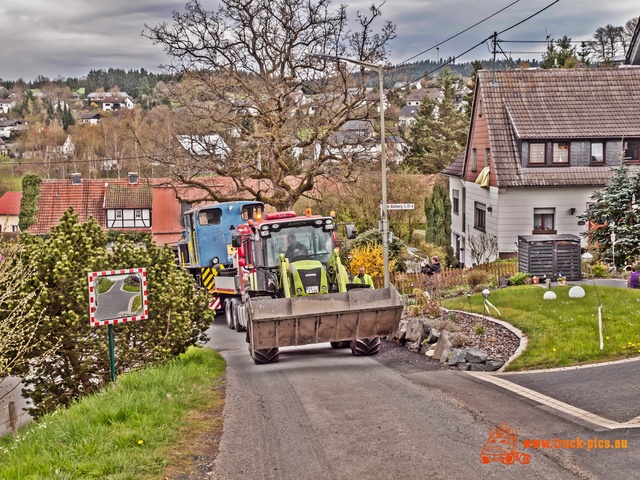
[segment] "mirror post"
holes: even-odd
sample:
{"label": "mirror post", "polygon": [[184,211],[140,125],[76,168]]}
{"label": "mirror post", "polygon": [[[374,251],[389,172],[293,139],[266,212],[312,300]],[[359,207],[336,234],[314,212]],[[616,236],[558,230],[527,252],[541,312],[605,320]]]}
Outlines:
{"label": "mirror post", "polygon": [[109,323],[108,328],[109,349],[110,363],[110,370],[111,382],[115,382],[116,378],[115,357],[114,338],[114,334],[113,325]]}

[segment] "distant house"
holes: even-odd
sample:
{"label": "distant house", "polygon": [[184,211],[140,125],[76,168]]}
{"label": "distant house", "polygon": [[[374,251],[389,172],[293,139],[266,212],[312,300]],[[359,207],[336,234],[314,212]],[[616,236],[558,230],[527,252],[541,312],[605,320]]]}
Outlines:
{"label": "distant house", "polygon": [[208,156],[219,159],[223,159],[230,153],[230,149],[224,140],[217,134],[212,134],[208,135],[178,135],[177,138],[181,146],[191,155],[197,157],[203,157]]}
{"label": "distant house", "polygon": [[406,105],[399,111],[399,119],[398,121],[399,125],[407,126],[411,126],[415,125],[416,121],[416,116],[418,112],[420,107],[416,105]]}
{"label": "distant house", "polygon": [[80,123],[83,124],[97,125],[100,121],[101,117],[99,112],[82,112],[79,117]]}
{"label": "distant house", "polygon": [[46,151],[48,155],[55,155],[67,157],[71,157],[74,153],[75,149],[70,133],[66,137],[62,137],[58,143],[54,145],[47,146]]}
{"label": "distant house", "polygon": [[406,105],[413,106],[420,106],[425,99],[426,98],[433,100],[438,100],[442,94],[439,88],[428,88],[424,89],[413,90],[408,93],[405,98]]}
{"label": "distant house", "polygon": [[114,92],[108,91],[110,92],[93,92],[88,94],[86,99],[90,102],[94,102],[98,103],[109,97],[124,97],[131,98],[126,92],[120,91],[112,91]]}
{"label": "distant house", "polygon": [[0,99],[0,113],[4,114],[8,114],[17,104],[16,100],[14,99],[9,98],[5,99]]}
{"label": "distant house", "polygon": [[419,80],[404,82],[396,82],[393,87],[394,90],[421,89],[423,88],[422,83],[420,79],[417,79]]}
{"label": "distant house", "polygon": [[22,192],[6,192],[0,199],[0,232],[18,232],[19,230],[18,223],[19,225],[20,203],[21,205]]}
{"label": "distant house", "polygon": [[114,111],[122,109],[133,109],[135,105],[132,100],[128,97],[118,96],[108,96],[97,101],[103,111]]}
{"label": "distant house", "polygon": [[452,207],[452,245],[461,264],[470,266],[476,261],[471,255],[470,242],[494,236],[498,246],[497,257],[506,258],[516,255],[518,235],[583,234],[590,227],[576,217],[587,209],[592,193],[608,184],[615,168],[623,164],[636,171],[640,165],[640,68],[616,68],[489,71],[482,70],[478,73],[466,152],[442,172],[450,178],[450,195]]}
{"label": "distant house", "polygon": [[21,124],[22,126],[22,121],[18,120],[12,120],[0,119],[0,138],[8,139],[17,132],[19,131]]}

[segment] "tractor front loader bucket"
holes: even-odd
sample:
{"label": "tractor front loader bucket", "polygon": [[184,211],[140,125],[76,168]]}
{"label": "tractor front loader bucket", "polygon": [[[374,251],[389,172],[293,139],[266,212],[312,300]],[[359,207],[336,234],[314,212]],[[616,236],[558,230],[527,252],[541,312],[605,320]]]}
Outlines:
{"label": "tractor front loader bucket", "polygon": [[312,296],[274,299],[268,298],[254,298],[246,302],[252,353],[256,350],[317,343],[346,341],[390,335],[397,330],[403,307],[401,297],[392,284],[389,288],[377,289],[355,289],[347,292]]}

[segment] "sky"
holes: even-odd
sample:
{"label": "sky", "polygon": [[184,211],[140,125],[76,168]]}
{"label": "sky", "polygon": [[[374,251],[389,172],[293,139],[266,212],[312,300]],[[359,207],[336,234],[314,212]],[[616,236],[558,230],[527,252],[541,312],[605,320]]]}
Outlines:
{"label": "sky", "polygon": [[[154,72],[161,72],[159,66],[169,62],[162,48],[141,35],[146,25],[152,26],[171,21],[172,11],[183,11],[186,0],[0,0],[0,78],[7,80],[31,80],[41,74],[52,79],[84,76],[92,69],[122,68],[127,70],[144,68]],[[396,37],[389,46],[391,64],[402,63],[513,3],[515,0],[387,0],[382,7],[383,18],[397,24]],[[575,41],[590,40],[598,27],[623,25],[631,18],[640,16],[640,4],[636,1],[560,0],[545,11],[500,36],[502,49],[516,58],[541,59],[539,54],[518,52],[540,52],[544,50],[544,43],[514,43],[525,40],[544,41],[547,36],[559,38],[566,34]],[[554,2],[556,0],[520,0],[507,9],[463,34],[411,60],[433,60],[455,56],[460,62],[490,58],[488,47],[483,44],[461,58],[463,52],[490,36],[494,31],[501,32]],[[357,10],[366,13],[373,0],[334,0],[334,5],[347,4],[348,18],[353,19]],[[217,0],[201,0],[206,9],[214,10],[217,6]]]}

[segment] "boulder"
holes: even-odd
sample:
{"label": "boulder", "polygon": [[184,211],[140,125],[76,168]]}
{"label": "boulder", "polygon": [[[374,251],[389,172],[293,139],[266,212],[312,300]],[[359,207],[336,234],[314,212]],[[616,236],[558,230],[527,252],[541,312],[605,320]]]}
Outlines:
{"label": "boulder", "polygon": [[459,362],[463,362],[465,358],[465,354],[464,349],[457,348],[453,348],[455,349],[452,349],[448,359],[448,365],[450,366],[454,366],[458,364]]}
{"label": "boulder", "polygon": [[485,351],[477,349],[465,349],[465,360],[470,363],[482,363],[486,361],[488,357],[488,355]]}
{"label": "boulder", "polygon": [[486,371],[486,364],[482,363],[470,363],[470,370],[473,371]]}
{"label": "boulder", "polygon": [[427,337],[427,343],[432,344],[436,343],[439,339],[441,335],[441,331],[432,328],[429,333]]}
{"label": "boulder", "polygon": [[447,331],[442,331],[440,336],[436,344],[434,353],[433,358],[440,361],[442,363],[448,361],[449,354],[451,349],[451,345],[448,339]]}
{"label": "boulder", "polygon": [[457,364],[458,371],[459,370],[466,371],[470,370],[470,366],[472,365],[467,362],[461,362]]}
{"label": "boulder", "polygon": [[431,330],[430,325],[423,320],[415,318],[409,318],[406,327],[406,338],[407,342],[414,342],[420,344],[428,335]]}
{"label": "boulder", "polygon": [[486,371],[496,371],[500,369],[504,364],[504,362],[502,362],[495,360],[487,360],[486,364],[485,362]]}

